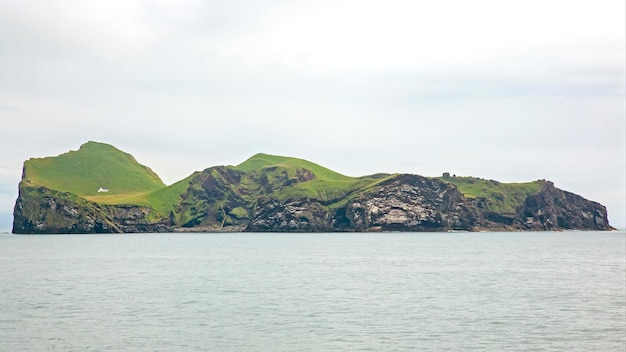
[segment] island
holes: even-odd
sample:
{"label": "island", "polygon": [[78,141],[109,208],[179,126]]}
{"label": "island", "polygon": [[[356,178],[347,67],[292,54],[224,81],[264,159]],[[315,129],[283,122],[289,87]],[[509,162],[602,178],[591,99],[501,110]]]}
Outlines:
{"label": "island", "polygon": [[444,231],[520,231],[611,230],[605,206],[555,187],[551,181],[541,180],[524,183],[505,183],[473,177],[462,177],[445,173],[439,177],[426,177],[414,174],[382,173],[358,177],[349,177],[303,159],[258,153],[237,166],[215,166],[194,173],[180,181],[168,186],[149,168],[137,162],[133,156],[107,144],[89,141],[76,150],[55,157],[33,158],[25,161],[14,211],[13,234],[204,232],[360,232],[401,231],[405,232]]}

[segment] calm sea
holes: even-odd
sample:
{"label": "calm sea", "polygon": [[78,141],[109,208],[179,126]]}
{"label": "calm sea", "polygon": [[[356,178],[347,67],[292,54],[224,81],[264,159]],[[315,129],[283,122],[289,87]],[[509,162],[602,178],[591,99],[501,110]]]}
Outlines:
{"label": "calm sea", "polygon": [[0,351],[470,351],[625,351],[626,345],[626,235],[618,232],[501,233],[274,234],[191,234],[0,236]]}

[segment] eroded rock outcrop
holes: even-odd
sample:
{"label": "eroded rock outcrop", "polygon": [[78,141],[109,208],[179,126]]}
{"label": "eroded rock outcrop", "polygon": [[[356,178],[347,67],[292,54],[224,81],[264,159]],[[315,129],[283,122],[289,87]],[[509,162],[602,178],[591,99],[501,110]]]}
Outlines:
{"label": "eroded rock outcrop", "polygon": [[402,175],[382,183],[371,191],[348,203],[344,210],[340,210],[337,219],[338,226],[347,230],[360,231],[425,231],[472,230],[475,222],[476,215],[456,188],[443,182],[415,175]]}
{"label": "eroded rock outcrop", "polygon": [[327,232],[336,231],[333,226],[331,213],[323,206],[318,202],[307,199],[291,199],[283,202],[276,200],[267,201],[257,205],[256,210],[252,219],[246,230],[252,232]]}
{"label": "eroded rock outcrop", "polygon": [[575,229],[598,230],[609,230],[613,228],[609,225],[606,207],[596,202],[590,201],[578,195],[556,188],[552,182],[546,181],[543,187],[539,193],[528,197],[517,209],[516,213],[520,228],[530,230],[559,230],[563,229],[570,230]]}
{"label": "eroded rock outcrop", "polygon": [[497,231],[588,230],[609,230],[613,229],[608,222],[606,208],[598,203],[587,200],[580,196],[555,188],[551,182],[545,181],[539,193],[528,196],[518,207],[514,216],[487,211],[475,206],[476,202],[466,198],[452,185],[436,180],[414,175],[399,175],[356,197],[343,206],[333,210],[317,201],[309,199],[292,199],[285,201],[273,200],[258,204],[253,218],[247,228],[248,231],[302,232],[364,231],[468,231],[491,230]]}
{"label": "eroded rock outcrop", "polygon": [[133,205],[124,205],[110,206],[97,204],[72,195],[41,187],[32,187],[22,186],[19,191],[19,195],[14,208],[14,214],[13,233],[24,234],[62,234],[119,233],[160,232],[170,231],[169,221],[162,218],[150,219],[151,208]]}

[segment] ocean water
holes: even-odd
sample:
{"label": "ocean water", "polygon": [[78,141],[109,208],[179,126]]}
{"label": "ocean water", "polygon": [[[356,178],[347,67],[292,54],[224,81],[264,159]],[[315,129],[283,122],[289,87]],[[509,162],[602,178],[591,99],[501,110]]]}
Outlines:
{"label": "ocean water", "polygon": [[626,235],[622,232],[302,234],[188,234],[0,236],[0,351],[472,351],[625,351],[626,345]]}

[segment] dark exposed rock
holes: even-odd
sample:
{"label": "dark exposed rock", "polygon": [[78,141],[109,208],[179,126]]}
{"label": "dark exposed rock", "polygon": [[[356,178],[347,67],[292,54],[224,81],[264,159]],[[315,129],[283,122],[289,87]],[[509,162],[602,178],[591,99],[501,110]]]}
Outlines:
{"label": "dark exposed rock", "polygon": [[334,231],[331,222],[331,215],[320,203],[305,199],[297,199],[283,202],[276,200],[271,200],[258,205],[251,221],[246,230],[252,232],[325,232]]}
{"label": "dark exposed rock", "polygon": [[337,223],[346,230],[361,231],[427,231],[472,230],[476,216],[466,203],[462,195],[454,187],[442,182],[415,175],[402,175],[382,183],[379,187],[348,203],[344,211],[337,212]]}
{"label": "dark exposed rock", "polygon": [[540,193],[528,197],[523,204],[518,207],[517,212],[517,220],[523,229],[534,230],[576,229],[597,230],[608,230],[612,229],[608,221],[606,208],[600,204],[586,199],[578,195],[556,188],[552,182],[546,181]]}
{"label": "dark exposed rock", "polygon": [[611,230],[605,207],[574,194],[557,189],[551,182],[546,182],[539,193],[528,197],[518,206],[516,215],[498,213],[487,211],[475,206],[476,202],[465,198],[454,186],[437,180],[414,175],[399,175],[358,196],[343,206],[332,211],[317,201],[309,199],[292,199],[282,202],[275,199],[258,204],[247,231],[309,232],[354,231],[449,231],[456,230],[467,231],[490,230],[532,230],[530,231],[575,229],[582,230]]}
{"label": "dark exposed rock", "polygon": [[19,196],[14,209],[13,233],[31,234],[44,233],[48,234],[99,233],[148,232],[163,232],[169,229],[169,222],[164,219],[149,220],[150,208],[137,206],[104,206],[79,198],[43,187],[32,188],[24,186],[20,187]]}
{"label": "dark exposed rock", "polygon": [[101,213],[102,209],[96,205],[92,207],[79,200],[73,200],[68,195],[42,187],[20,187],[19,194],[14,210],[13,233],[100,233],[115,232],[115,225],[104,217]]}

